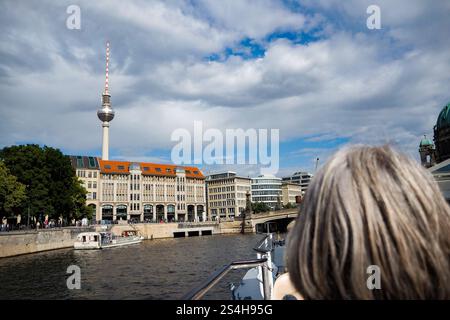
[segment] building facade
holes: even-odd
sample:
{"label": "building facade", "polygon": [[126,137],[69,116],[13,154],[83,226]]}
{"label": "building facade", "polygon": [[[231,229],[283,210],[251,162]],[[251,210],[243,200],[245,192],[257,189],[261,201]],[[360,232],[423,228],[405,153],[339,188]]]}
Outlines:
{"label": "building facade", "polygon": [[289,182],[294,183],[298,185],[300,185],[302,193],[303,194],[305,193],[308,188],[308,187],[313,176],[313,174],[306,172],[299,171],[297,172],[296,172],[292,175],[287,177],[283,177],[282,180],[284,182]]}
{"label": "building facade", "polygon": [[77,175],[88,192],[87,197],[87,205],[93,207],[97,221],[111,221],[122,220],[139,222],[140,221],[152,221],[156,222],[163,221],[203,221],[207,220],[206,211],[205,178],[199,169],[194,167],[180,167],[174,165],[103,160],[93,157],[69,156]]}
{"label": "building facade", "polygon": [[251,179],[243,177],[237,176],[235,172],[226,172],[206,176],[208,218],[212,220],[223,219],[232,219],[238,216],[240,216],[245,209],[246,205],[246,193],[251,191]]}
{"label": "building facade", "polygon": [[435,126],[434,127],[434,142],[436,150],[435,158],[437,163],[442,162],[450,158],[450,102],[444,106],[439,115]]}
{"label": "building facade", "polygon": [[302,189],[301,189],[300,185],[294,183],[288,182],[283,182],[282,185],[282,201],[283,205],[292,204],[292,205],[296,205],[297,204],[297,200],[302,196]]}
{"label": "building facade", "polygon": [[277,206],[281,206],[282,202],[281,198],[282,196],[282,179],[271,175],[261,175],[252,179],[251,184],[251,198],[252,202],[259,202],[264,203],[270,207],[271,209],[275,209]]}
{"label": "building facade", "polygon": [[434,130],[434,143],[425,136],[419,143],[419,152],[422,165],[433,175],[440,188],[441,191],[448,203],[450,203],[450,101],[442,109],[438,116]]}
{"label": "building facade", "polygon": [[81,181],[83,185],[87,191],[86,200],[86,205],[93,206],[95,209],[98,205],[99,196],[100,172],[100,166],[98,157],[78,156],[69,156],[72,166],[76,171],[76,175]]}

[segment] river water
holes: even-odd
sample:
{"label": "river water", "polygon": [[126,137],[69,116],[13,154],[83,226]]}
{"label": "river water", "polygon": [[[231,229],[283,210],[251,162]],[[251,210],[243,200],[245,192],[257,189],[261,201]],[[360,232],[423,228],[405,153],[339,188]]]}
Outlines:
{"label": "river water", "polygon": [[[257,257],[252,249],[263,236],[260,234],[238,235],[218,235],[198,237],[147,240],[137,245],[99,250],[76,251],[72,249],[64,249],[14,257],[0,259],[0,299],[178,299],[220,267],[234,260],[253,259]],[[204,299],[230,299],[230,282],[238,283],[245,270],[236,270],[230,272],[221,282],[206,295]],[[66,272],[69,265],[78,265],[81,269],[81,289],[68,290],[66,283],[69,276]]]}

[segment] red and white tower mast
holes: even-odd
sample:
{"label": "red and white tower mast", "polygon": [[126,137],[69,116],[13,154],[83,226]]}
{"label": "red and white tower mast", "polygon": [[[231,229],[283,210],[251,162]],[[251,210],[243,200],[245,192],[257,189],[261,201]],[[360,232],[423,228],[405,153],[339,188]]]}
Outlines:
{"label": "red and white tower mast", "polygon": [[111,103],[109,91],[109,68],[110,48],[110,44],[107,40],[106,47],[106,59],[105,82],[105,86],[104,91],[102,95],[102,106],[97,112],[97,116],[102,122],[103,139],[102,140],[102,160],[109,160],[109,123],[114,117],[115,113],[112,108]]}

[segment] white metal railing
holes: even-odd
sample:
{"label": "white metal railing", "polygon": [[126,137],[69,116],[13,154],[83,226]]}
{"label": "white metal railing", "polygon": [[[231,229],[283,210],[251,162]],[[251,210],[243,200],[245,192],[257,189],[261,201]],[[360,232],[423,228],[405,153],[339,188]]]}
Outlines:
{"label": "white metal railing", "polygon": [[245,269],[257,267],[260,268],[260,273],[262,276],[263,296],[265,300],[269,300],[271,298],[271,294],[273,287],[273,279],[271,271],[272,259],[271,255],[273,248],[273,233],[269,233],[253,248],[257,253],[257,259],[252,260],[238,261],[231,262],[215,272],[207,279],[199,285],[187,293],[182,299],[185,300],[199,300],[225,276],[229,271],[237,269]]}

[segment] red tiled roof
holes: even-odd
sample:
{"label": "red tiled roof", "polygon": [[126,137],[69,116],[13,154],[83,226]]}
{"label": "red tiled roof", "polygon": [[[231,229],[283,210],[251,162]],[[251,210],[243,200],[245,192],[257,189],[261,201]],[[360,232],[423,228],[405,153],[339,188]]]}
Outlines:
{"label": "red tiled roof", "polygon": [[[195,167],[178,166],[174,165],[137,162],[135,163],[139,164],[143,175],[164,176],[176,176],[175,168],[183,168],[186,172],[186,177],[203,179],[205,178],[201,171]],[[103,160],[99,159],[100,169],[101,173],[122,174],[129,174],[129,168],[131,164],[135,162],[121,161]]]}

